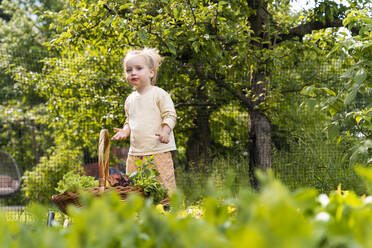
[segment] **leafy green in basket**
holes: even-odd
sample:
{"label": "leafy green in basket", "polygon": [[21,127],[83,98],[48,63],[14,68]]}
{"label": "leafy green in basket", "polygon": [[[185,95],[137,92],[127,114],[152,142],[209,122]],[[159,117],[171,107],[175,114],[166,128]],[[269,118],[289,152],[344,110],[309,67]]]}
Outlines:
{"label": "leafy green in basket", "polygon": [[90,188],[97,187],[98,185],[98,181],[94,179],[94,177],[82,175],[80,175],[74,171],[70,171],[63,176],[62,180],[59,181],[57,185],[56,191],[62,194],[66,192],[73,191],[75,191],[86,188]]}

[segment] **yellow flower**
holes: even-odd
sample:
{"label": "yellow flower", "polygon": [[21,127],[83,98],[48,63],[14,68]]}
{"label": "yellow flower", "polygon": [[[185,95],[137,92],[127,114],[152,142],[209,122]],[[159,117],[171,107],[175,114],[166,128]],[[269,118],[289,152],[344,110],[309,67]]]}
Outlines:
{"label": "yellow flower", "polygon": [[161,204],[157,204],[155,208],[157,211],[163,214],[165,214],[166,213],[164,209],[164,206]]}
{"label": "yellow flower", "polygon": [[229,205],[227,208],[228,213],[231,214],[236,212],[237,208],[235,206]]}

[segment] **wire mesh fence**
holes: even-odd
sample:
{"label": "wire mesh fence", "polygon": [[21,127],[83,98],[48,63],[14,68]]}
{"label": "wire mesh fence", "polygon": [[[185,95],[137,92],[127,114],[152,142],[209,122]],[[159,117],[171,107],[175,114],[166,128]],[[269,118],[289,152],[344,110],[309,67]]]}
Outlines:
{"label": "wire mesh fence", "polygon": [[[338,83],[345,68],[335,62],[324,63],[317,66],[311,63],[298,65],[287,65],[271,75],[271,87],[277,91],[280,80],[287,88],[280,91],[289,93],[292,104],[276,106],[285,109],[280,117],[275,113],[269,114],[272,122],[272,167],[275,177],[279,179],[292,190],[302,187],[313,187],[325,192],[336,188],[339,183],[346,188],[353,189],[360,193],[363,189],[348,161],[348,152],[351,146],[339,144],[328,139],[323,124],[324,114],[314,111],[309,111],[300,107],[300,96],[298,87],[311,80],[316,81],[333,80]],[[205,119],[204,129],[191,122],[181,128],[177,125],[175,132],[179,149],[173,153],[175,164],[177,184],[191,200],[197,199],[204,194],[209,178],[213,181],[216,188],[222,190],[229,184],[236,192],[241,187],[250,187],[250,158],[249,147],[251,143],[250,130],[250,117],[248,111],[234,101],[224,102],[215,107],[204,104],[196,104],[192,106],[176,104],[180,122],[191,117]],[[21,190],[12,196],[0,199],[0,203],[15,219],[27,219],[27,205],[31,200],[50,204],[50,196],[55,193],[54,187],[63,174],[80,166],[84,169],[86,174],[94,177],[98,175],[97,154],[91,149],[84,148],[84,144],[76,150],[72,147],[56,148],[55,126],[44,120],[25,117],[18,119],[8,107],[17,105],[17,101],[22,101],[22,96],[11,92],[19,85],[13,74],[4,70],[1,77],[2,92],[0,101],[1,105],[0,128],[0,149],[10,154],[18,165],[22,180]],[[112,165],[124,173],[128,146],[116,143],[112,147]],[[202,172],[190,169],[190,150],[197,149],[193,154],[206,155]],[[191,144],[193,130],[199,133],[195,142]],[[36,102],[45,100],[35,94]],[[8,68],[10,64],[2,63],[1,68]],[[71,80],[57,75],[58,80]],[[229,80],[239,80],[232,75]],[[90,129],[88,124],[83,129]],[[8,111],[12,113],[3,114]]]}
{"label": "wire mesh fence", "polygon": [[[304,135],[297,134],[294,140],[285,140],[286,144],[280,143],[278,148],[273,143],[273,169],[275,176],[292,189],[309,186],[317,188],[321,191],[328,191],[336,188],[341,183],[347,188],[358,189],[359,183],[356,176],[345,155],[349,147],[347,147],[324,141],[324,134],[320,132],[320,127],[316,129],[309,126]],[[199,196],[203,193],[208,178],[212,178],[217,188],[222,189],[229,173],[234,174],[233,183],[235,188],[244,187],[249,187],[250,183],[249,172],[249,133],[244,123],[249,123],[249,116],[245,113],[236,115],[234,107],[228,107],[228,116],[224,115],[224,119],[231,118],[237,122],[237,126],[241,125],[240,131],[236,133],[231,133],[232,128],[228,128],[228,125],[218,124],[211,122],[211,136],[216,144],[206,147],[210,156],[208,162],[209,163],[202,172],[198,171],[186,170],[184,151],[176,151],[173,155],[175,162],[177,184],[185,191],[190,191],[188,195],[195,194]],[[34,122],[28,121],[23,121],[14,125],[7,123],[3,123],[1,130],[2,135],[9,137],[16,134],[16,139],[2,139],[0,149],[9,152],[13,157],[19,166],[21,174],[24,178],[26,171],[34,171],[33,175],[28,174],[28,177],[35,177],[33,192],[50,195],[55,192],[53,188],[48,188],[47,184],[54,180],[59,180],[61,176],[60,171],[64,165],[62,160],[66,158],[66,163],[71,163],[70,170],[76,165],[80,165],[84,168],[87,175],[98,177],[98,159],[91,154],[84,156],[84,152],[75,156],[62,151],[52,154],[47,151],[54,145],[52,141],[47,142],[51,130],[45,126],[41,125],[34,129]],[[125,163],[128,150],[128,146],[113,146],[111,150],[113,161],[111,165],[125,173]],[[3,206],[13,206],[26,205],[29,200],[24,190],[6,199],[0,199]],[[55,164],[47,171],[48,164]],[[35,170],[38,164],[41,169]],[[189,187],[192,182],[193,188]]]}

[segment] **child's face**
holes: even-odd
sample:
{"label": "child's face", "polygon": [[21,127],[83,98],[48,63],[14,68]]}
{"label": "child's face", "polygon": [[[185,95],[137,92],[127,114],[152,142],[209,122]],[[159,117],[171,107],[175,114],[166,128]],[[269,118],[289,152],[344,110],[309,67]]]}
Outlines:
{"label": "child's face", "polygon": [[154,73],[153,69],[150,69],[144,57],[139,55],[140,56],[135,56],[126,61],[125,66],[125,73],[127,82],[131,85],[135,87],[137,91],[139,91],[150,85],[151,85],[151,79],[154,75]]}

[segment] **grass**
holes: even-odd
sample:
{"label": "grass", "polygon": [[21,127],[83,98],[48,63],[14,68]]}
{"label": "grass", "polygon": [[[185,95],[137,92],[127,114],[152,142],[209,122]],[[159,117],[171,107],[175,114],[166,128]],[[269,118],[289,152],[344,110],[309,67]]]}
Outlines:
{"label": "grass", "polygon": [[249,161],[246,157],[228,156],[223,157],[219,156],[214,158],[205,171],[196,171],[190,170],[186,171],[180,167],[176,167],[176,179],[177,187],[184,193],[186,198],[189,202],[191,204],[200,200],[208,193],[207,186],[208,184],[212,185],[214,191],[221,192],[227,188],[231,190],[233,194],[238,192],[241,187],[250,188],[248,169]]}

